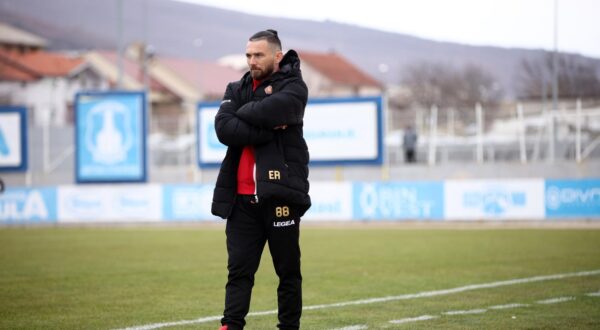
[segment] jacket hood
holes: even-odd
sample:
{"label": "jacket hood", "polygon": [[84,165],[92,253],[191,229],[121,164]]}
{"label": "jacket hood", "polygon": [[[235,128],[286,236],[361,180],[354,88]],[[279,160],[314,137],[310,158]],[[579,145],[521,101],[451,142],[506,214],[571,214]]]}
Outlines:
{"label": "jacket hood", "polygon": [[300,62],[300,58],[295,50],[290,49],[284,56],[282,60],[279,65],[280,68],[278,72],[285,74],[301,75]]}

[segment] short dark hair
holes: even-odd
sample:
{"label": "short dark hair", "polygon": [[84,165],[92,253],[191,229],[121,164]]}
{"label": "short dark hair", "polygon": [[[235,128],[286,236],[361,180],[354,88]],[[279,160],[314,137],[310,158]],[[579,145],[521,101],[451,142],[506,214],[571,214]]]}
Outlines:
{"label": "short dark hair", "polygon": [[267,29],[267,30],[257,32],[249,38],[249,41],[254,41],[265,40],[272,46],[274,46],[275,50],[282,50],[281,42],[278,36],[278,34],[276,30],[271,29]]}

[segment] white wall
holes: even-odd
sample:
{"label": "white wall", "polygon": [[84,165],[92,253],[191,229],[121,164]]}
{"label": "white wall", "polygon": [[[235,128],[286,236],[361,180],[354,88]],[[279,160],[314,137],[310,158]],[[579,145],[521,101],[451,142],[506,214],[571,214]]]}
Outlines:
{"label": "white wall", "polygon": [[68,124],[68,107],[74,103],[75,94],[79,91],[87,89],[108,89],[108,82],[103,80],[97,75],[89,70],[85,70],[74,76],[70,77],[45,77],[37,81],[24,83],[18,82],[0,82],[0,95],[8,96],[9,102],[13,105],[22,105],[27,107],[31,116],[29,119],[30,123],[37,126],[49,125],[62,126]]}

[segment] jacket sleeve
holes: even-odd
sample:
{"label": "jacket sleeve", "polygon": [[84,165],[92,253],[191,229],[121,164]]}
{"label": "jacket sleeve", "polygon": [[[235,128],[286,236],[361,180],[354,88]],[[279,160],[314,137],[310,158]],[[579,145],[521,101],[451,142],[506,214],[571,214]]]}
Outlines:
{"label": "jacket sleeve", "polygon": [[215,128],[217,136],[220,142],[228,146],[241,146],[263,144],[273,139],[273,131],[264,129],[252,125],[244,121],[236,116],[236,110],[238,110],[238,100],[234,94],[231,82],[227,87],[223,100],[215,117]]}
{"label": "jacket sleeve", "polygon": [[308,92],[306,85],[300,78],[294,81],[285,85],[282,89],[259,101],[255,101],[249,102],[240,107],[236,114],[240,118],[253,125],[270,129],[284,125],[295,125],[303,123],[304,110],[307,102]]}

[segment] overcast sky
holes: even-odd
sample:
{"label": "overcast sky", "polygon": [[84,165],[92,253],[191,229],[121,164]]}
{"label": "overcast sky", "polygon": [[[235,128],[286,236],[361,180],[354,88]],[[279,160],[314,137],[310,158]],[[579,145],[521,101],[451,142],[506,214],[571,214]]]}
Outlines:
{"label": "overcast sky", "polygon": [[[298,18],[320,21],[329,20],[413,35],[434,40],[458,42],[467,44],[512,47],[554,49],[554,0],[383,0],[349,1],[305,0],[291,2],[282,0],[181,0],[250,13],[279,17]],[[573,52],[600,58],[600,0],[558,0],[558,47],[560,51]]]}

